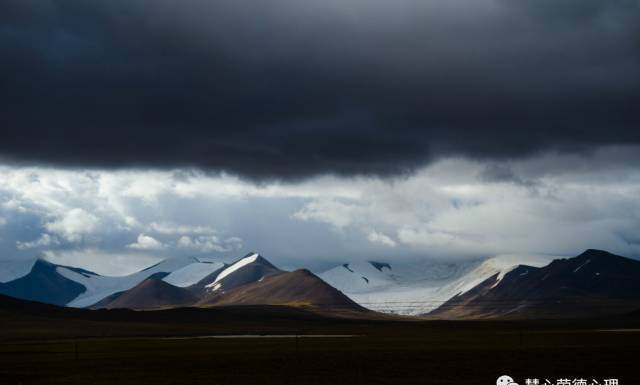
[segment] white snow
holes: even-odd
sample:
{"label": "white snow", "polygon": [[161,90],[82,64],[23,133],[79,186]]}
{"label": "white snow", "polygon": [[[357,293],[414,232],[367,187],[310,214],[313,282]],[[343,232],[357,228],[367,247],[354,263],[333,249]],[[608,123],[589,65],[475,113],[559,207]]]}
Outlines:
{"label": "white snow", "polygon": [[581,268],[589,263],[590,263],[590,259],[588,259],[588,260],[575,269],[573,272],[574,273],[578,272]]}
{"label": "white snow", "polygon": [[254,253],[242,259],[233,264],[229,267],[222,271],[216,278],[214,282],[206,286],[208,288],[214,287],[214,285],[227,276],[231,274],[241,268],[247,265],[256,261],[259,256],[260,255],[256,253]]}
{"label": "white snow", "polygon": [[[380,290],[386,287],[394,286],[396,284],[393,270],[385,269],[383,273],[377,269],[368,262],[356,262],[347,264],[349,266],[340,265],[321,274],[321,278],[333,286],[344,292],[355,293],[359,293]],[[370,282],[364,281],[363,277]]]}
{"label": "white snow", "polygon": [[181,269],[192,264],[200,264],[197,259],[189,257],[190,258],[174,258],[168,259],[142,271],[130,275],[117,277],[111,276],[87,276],[63,267],[58,267],[57,272],[63,276],[85,286],[87,290],[72,301],[66,306],[75,307],[85,307],[93,305],[111,294],[130,289],[154,274],[161,272],[170,273]]}
{"label": "white snow", "polygon": [[[378,311],[408,315],[424,314],[436,308],[454,296],[464,293],[491,277],[498,274],[498,283],[506,274],[520,265],[539,267],[547,265],[554,257],[548,256],[502,255],[483,260],[448,262],[400,262],[391,264],[391,270],[384,268],[382,273],[367,262],[348,263],[349,270],[342,265],[320,274],[321,278],[363,306]],[[368,285],[361,277],[365,276],[371,281]]]}
{"label": "white snow", "polygon": [[180,269],[174,271],[162,280],[175,286],[182,287],[186,287],[197,283],[210,274],[224,267],[224,264],[220,262],[214,262],[204,263],[200,262],[190,264]]}
{"label": "white snow", "polygon": [[37,259],[33,258],[32,259],[20,260],[4,260],[0,261],[0,283],[4,283],[9,282],[22,277],[26,275],[30,272],[34,265]]}

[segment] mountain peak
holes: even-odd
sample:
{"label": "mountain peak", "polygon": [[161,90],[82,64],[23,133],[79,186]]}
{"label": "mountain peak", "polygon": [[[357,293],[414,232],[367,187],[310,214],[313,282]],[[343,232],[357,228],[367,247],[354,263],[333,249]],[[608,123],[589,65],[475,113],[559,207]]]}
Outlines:
{"label": "mountain peak", "polygon": [[43,266],[51,267],[55,266],[55,264],[49,261],[42,256],[40,256],[36,258],[34,265],[34,267],[36,266],[45,267]]}
{"label": "mountain peak", "polygon": [[604,250],[594,249],[588,249],[578,256],[575,258],[599,258],[597,257],[604,258],[612,258],[610,257],[624,258]]}
{"label": "mountain peak", "polygon": [[596,262],[601,265],[620,265],[633,264],[640,263],[636,260],[621,256],[602,250],[592,249],[588,249],[577,257],[569,259],[569,261],[584,262],[589,261],[592,263]]}
{"label": "mountain peak", "polygon": [[244,260],[248,263],[255,263],[266,264],[270,266],[273,266],[273,264],[259,253],[257,252],[251,252],[246,255],[234,263],[234,264]]}
{"label": "mountain peak", "polygon": [[204,306],[227,305],[277,305],[300,306],[311,306],[317,308],[344,311],[363,311],[364,309],[338,290],[330,285],[307,269],[299,269],[292,272],[280,272],[256,281],[245,284],[203,299],[199,304]]}
{"label": "mountain peak", "polygon": [[162,280],[161,275],[153,275],[129,290],[115,294],[105,298],[92,308],[128,308],[141,310],[146,309],[156,309],[168,307],[184,306],[188,306],[196,302],[197,297],[186,289],[177,287]]}
{"label": "mountain peak", "polygon": [[282,271],[276,267],[258,253],[253,252],[248,254],[244,257],[236,261],[227,267],[217,275],[213,281],[204,285],[204,289],[213,292],[217,291],[221,289],[227,290],[238,286],[257,281],[262,278],[267,276],[281,273]]}

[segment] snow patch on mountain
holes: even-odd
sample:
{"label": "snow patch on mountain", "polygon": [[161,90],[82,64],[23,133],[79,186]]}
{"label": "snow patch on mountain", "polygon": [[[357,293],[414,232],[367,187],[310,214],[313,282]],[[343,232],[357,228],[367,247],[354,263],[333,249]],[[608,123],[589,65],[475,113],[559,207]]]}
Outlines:
{"label": "snow patch on mountain", "polygon": [[224,267],[224,263],[220,262],[196,262],[174,271],[162,280],[177,287],[187,287],[197,283],[210,274]]}
{"label": "snow patch on mountain", "polygon": [[218,282],[228,276],[234,272],[247,265],[258,260],[259,254],[254,253],[244,258],[243,258],[224,270],[216,277],[215,281],[205,287],[210,288],[214,287]]}
{"label": "snow patch on mountain", "polygon": [[[450,262],[440,262],[424,261],[389,264],[388,268],[379,269],[370,262],[357,262],[339,266],[320,274],[321,278],[344,293],[360,305],[377,311],[407,315],[424,314],[436,308],[457,294],[466,292],[492,276],[497,275],[499,281],[510,271],[520,265],[526,265],[538,267],[547,265],[555,257],[534,255],[502,255],[481,260]],[[368,284],[362,277],[369,279]]]}
{"label": "snow patch on mountain", "polygon": [[161,273],[171,273],[193,264],[200,264],[198,260],[192,257],[186,258],[174,258],[168,259],[134,274],[118,277],[94,275],[84,275],[66,267],[57,267],[57,272],[66,278],[72,280],[85,286],[87,290],[72,301],[66,306],[75,307],[85,307],[93,305],[109,295],[130,289],[154,274]]}

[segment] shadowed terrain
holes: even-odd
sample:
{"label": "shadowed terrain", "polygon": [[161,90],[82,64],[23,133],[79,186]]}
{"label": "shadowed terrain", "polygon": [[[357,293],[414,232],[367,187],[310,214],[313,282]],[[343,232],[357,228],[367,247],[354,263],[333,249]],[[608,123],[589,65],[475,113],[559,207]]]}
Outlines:
{"label": "shadowed terrain", "polygon": [[189,306],[197,301],[197,296],[188,290],[174,286],[159,279],[150,277],[133,288],[124,292],[114,294],[97,303],[91,308],[119,309],[117,308],[143,310],[184,306]]}
{"label": "shadowed terrain", "polygon": [[[266,384],[493,384],[498,376],[508,374],[517,379],[535,376],[553,378],[568,377],[619,378],[622,384],[635,384],[640,380],[635,368],[640,347],[640,318],[636,315],[598,320],[562,321],[425,321],[402,318],[359,318],[337,317],[303,309],[278,306],[225,306],[203,309],[178,309],[151,311],[70,309],[0,297],[0,375],[3,384]],[[312,338],[213,338],[209,337],[239,335],[322,335]]]}
{"label": "shadowed terrain", "polygon": [[445,318],[517,318],[535,319],[556,318],[589,318],[611,316],[619,316],[640,308],[640,262],[599,250],[588,250],[576,257],[565,259],[556,259],[546,266],[539,268],[521,265],[509,272],[501,280],[497,274],[489,278],[468,292],[457,295],[429,314],[431,316]]}

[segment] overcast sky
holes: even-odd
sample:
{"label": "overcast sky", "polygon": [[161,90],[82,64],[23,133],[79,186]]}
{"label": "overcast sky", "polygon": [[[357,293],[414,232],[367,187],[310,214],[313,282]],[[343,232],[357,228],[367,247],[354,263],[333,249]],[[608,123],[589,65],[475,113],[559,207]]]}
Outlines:
{"label": "overcast sky", "polygon": [[42,254],[55,261],[94,268],[109,273],[130,271],[165,256],[210,255],[231,259],[253,249],[283,265],[321,267],[351,259],[466,258],[505,253],[576,254],[591,246],[639,258],[640,178],[640,0],[245,0],[4,0],[0,8],[0,258],[26,258]]}

